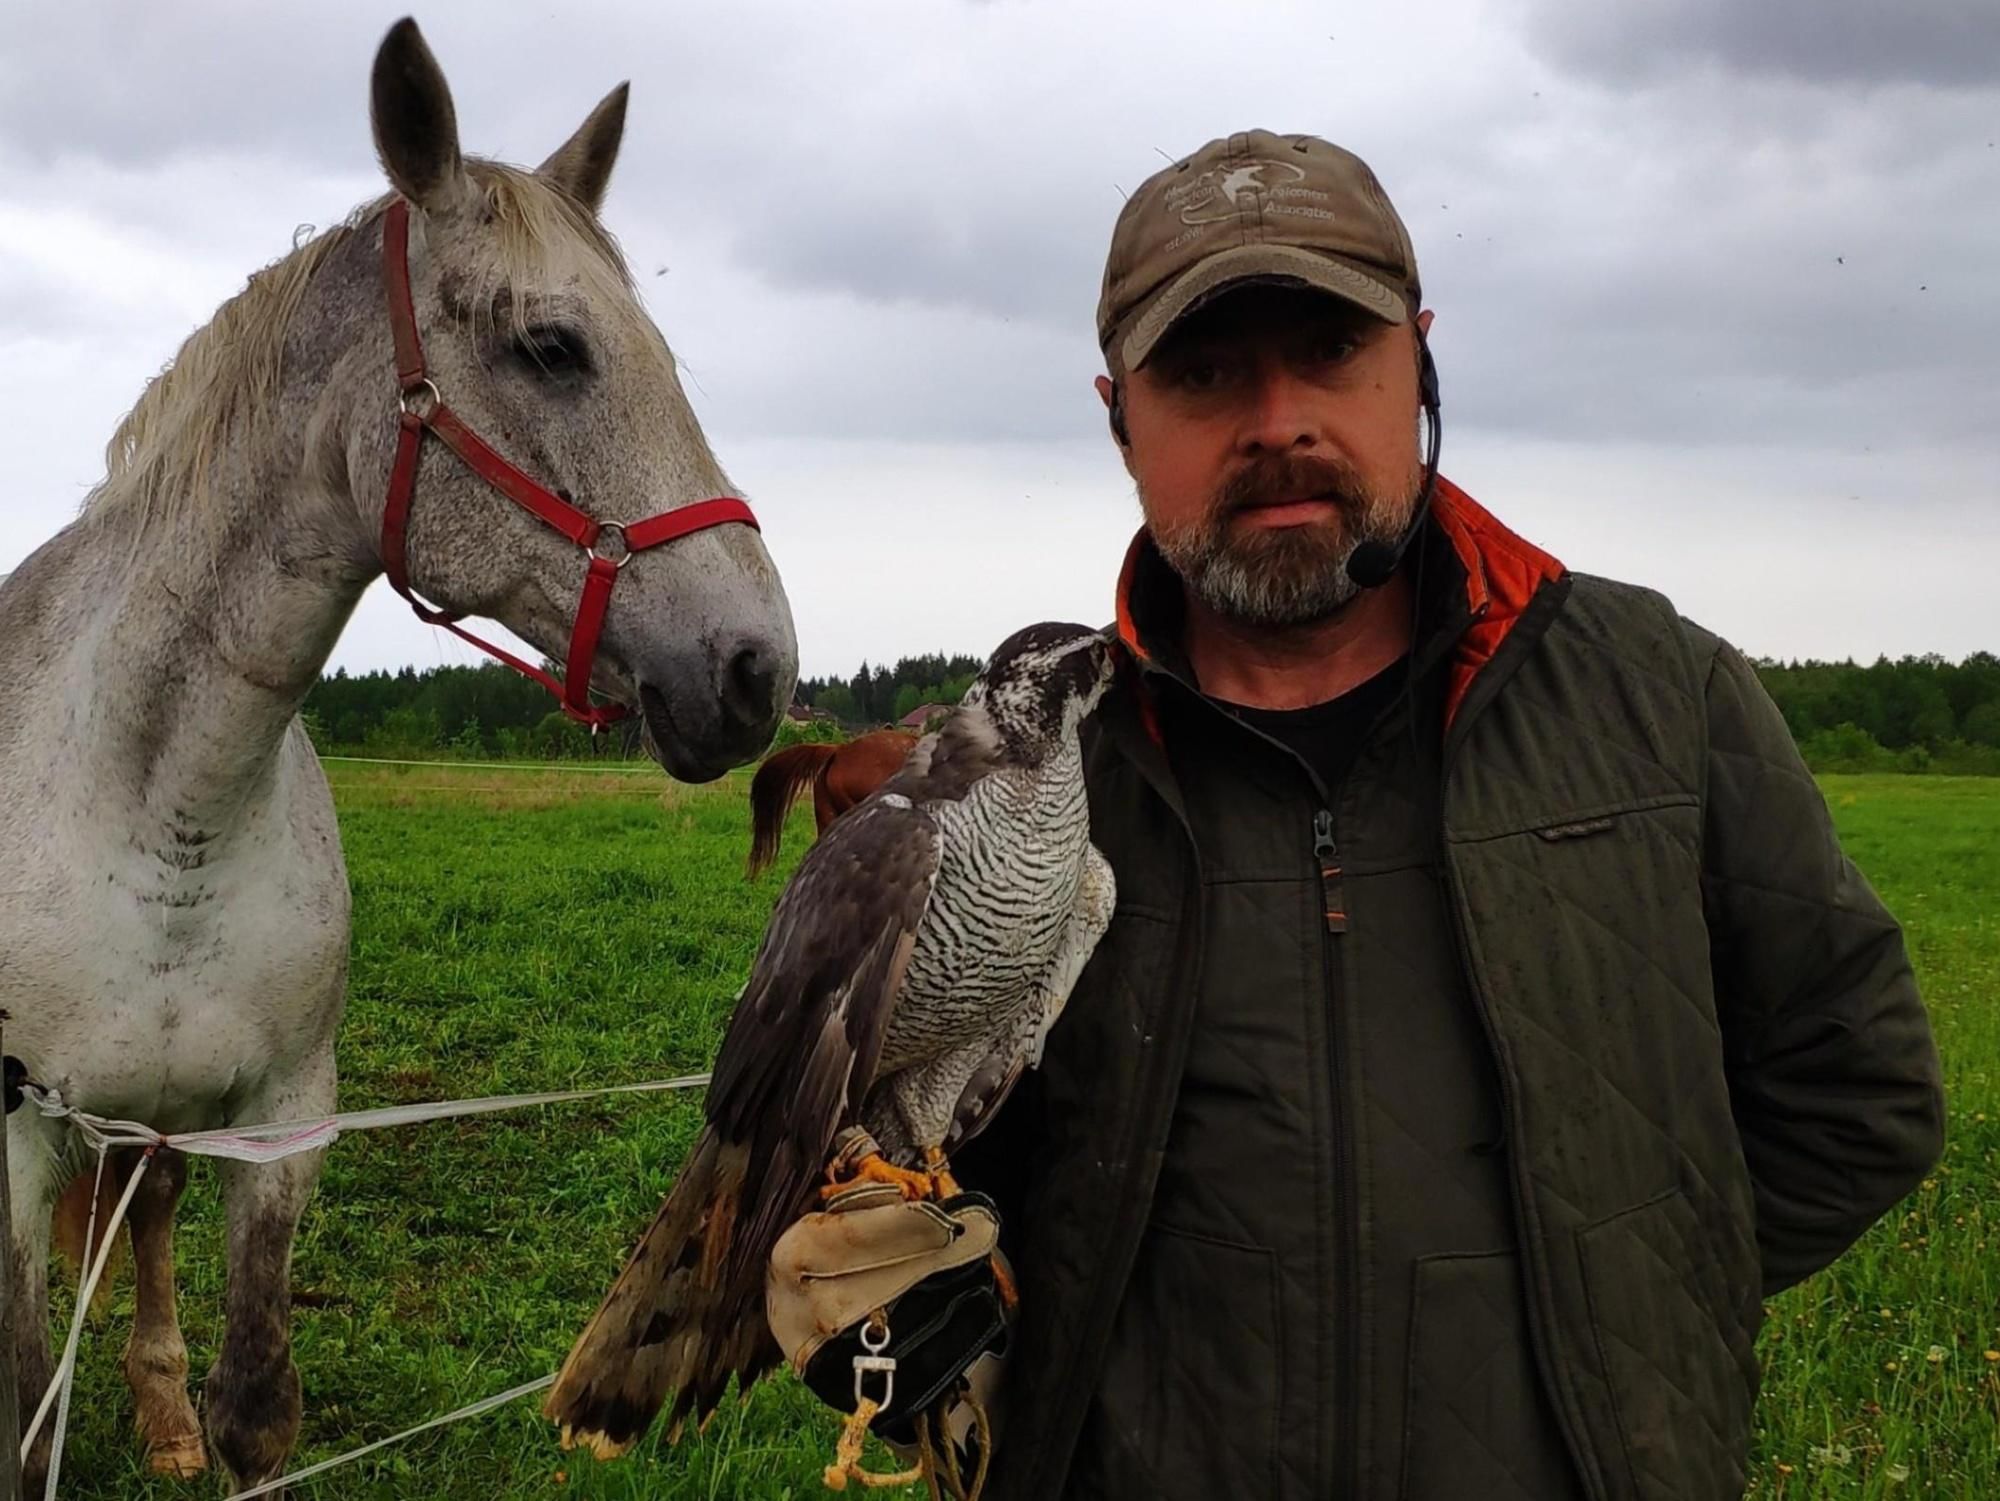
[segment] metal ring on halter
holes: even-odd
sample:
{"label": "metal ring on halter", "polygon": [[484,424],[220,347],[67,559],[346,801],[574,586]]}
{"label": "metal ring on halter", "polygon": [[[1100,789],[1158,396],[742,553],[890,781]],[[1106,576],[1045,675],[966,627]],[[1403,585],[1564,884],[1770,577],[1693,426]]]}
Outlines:
{"label": "metal ring on halter", "polygon": [[[399,411],[426,419],[442,405],[441,393],[434,381],[427,377],[422,377],[414,384],[403,389],[399,396]],[[413,404],[413,397],[426,390],[429,396],[429,405],[422,410],[417,410]]]}
{"label": "metal ring on halter", "polygon": [[[605,521],[600,523],[596,537],[586,549],[590,556],[607,562],[620,571],[631,560],[634,550],[631,546],[623,523]],[[615,534],[617,541],[617,555],[613,556],[601,546],[607,534]]]}

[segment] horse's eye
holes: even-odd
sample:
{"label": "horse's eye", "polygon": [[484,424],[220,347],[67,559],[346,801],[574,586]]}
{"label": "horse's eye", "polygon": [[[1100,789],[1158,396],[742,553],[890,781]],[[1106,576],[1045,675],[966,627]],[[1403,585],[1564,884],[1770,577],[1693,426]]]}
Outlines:
{"label": "horse's eye", "polygon": [[576,375],[588,372],[591,367],[587,345],[581,335],[572,330],[554,326],[528,328],[513,339],[515,355],[535,373],[550,376]]}

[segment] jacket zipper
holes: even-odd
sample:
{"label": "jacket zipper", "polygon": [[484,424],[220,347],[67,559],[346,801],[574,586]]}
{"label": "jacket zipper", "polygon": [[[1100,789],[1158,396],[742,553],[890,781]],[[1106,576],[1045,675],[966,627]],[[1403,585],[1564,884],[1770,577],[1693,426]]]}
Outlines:
{"label": "jacket zipper", "polygon": [[1341,965],[1336,939],[1348,929],[1344,886],[1332,811],[1321,807],[1313,817],[1313,855],[1319,869],[1326,936],[1323,940],[1327,1004],[1326,1021],[1332,1125],[1331,1276],[1335,1358],[1330,1385],[1334,1411],[1333,1496],[1342,1497],[1358,1495],[1356,1393],[1360,1339],[1355,1237],[1352,1230],[1351,1133],[1343,1075]]}

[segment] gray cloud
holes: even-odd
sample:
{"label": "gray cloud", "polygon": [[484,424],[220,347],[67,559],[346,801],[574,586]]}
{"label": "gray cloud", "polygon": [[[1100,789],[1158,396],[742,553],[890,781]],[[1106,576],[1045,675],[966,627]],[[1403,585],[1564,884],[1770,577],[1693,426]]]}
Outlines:
{"label": "gray cloud", "polygon": [[1987,0],[1690,0],[1650,0],[1644,4],[1619,5],[1590,0],[1526,0],[1530,36],[1564,65],[1611,79],[1666,79],[1693,66],[1712,65],[1732,72],[1842,84],[1916,83],[1943,86],[1984,86],[2000,81],[2000,9]]}
{"label": "gray cloud", "polygon": [[[1808,79],[1825,55],[1881,59],[1874,8],[1848,4],[1597,6],[1530,0],[1522,44],[1439,43],[1422,110],[1411,109],[1403,28],[1278,5],[1254,24],[1219,26],[1205,10],[1107,7],[1053,14],[1035,6],[922,7],[877,15],[745,3],[721,23],[604,5],[575,20],[459,3],[429,8],[422,19],[454,85],[469,148],[535,160],[616,77],[635,76],[633,117],[609,212],[640,266],[690,309],[655,302],[676,349],[766,432],[994,439],[1084,432],[1096,422],[1083,391],[1103,249],[1123,189],[1208,136],[1255,122],[1344,138],[1373,160],[1413,227],[1435,305],[1455,417],[1502,429],[1727,443],[1789,430],[1807,441],[1868,442],[1875,421],[1945,437],[1977,431],[1976,404],[1992,399],[1996,307],[1979,293],[1978,267],[2000,258],[2000,152],[1985,147],[2000,91],[1895,89],[1867,95],[1781,78],[1754,85],[1695,66],[1696,57],[1752,68],[1771,11],[1796,22],[1784,55]],[[125,169],[120,191],[94,194],[96,211],[191,238],[187,204],[131,184],[174,181],[192,160],[367,181],[365,71],[376,40],[397,12],[190,5],[109,25],[100,7],[53,7],[0,67],[0,150],[32,165],[103,161]],[[1578,86],[1535,59],[1610,74],[1621,57],[1653,58],[1654,87],[1639,96]],[[1905,53],[1980,27],[1986,9],[1910,6]]]}
{"label": "gray cloud", "polygon": [[[634,81],[629,133],[606,208],[725,462],[796,538],[824,502],[867,537],[893,539],[898,575],[947,576],[956,550],[977,547],[995,582],[1044,577],[1048,542],[990,531],[1060,451],[1069,494],[1096,463],[1094,547],[1129,521],[1129,496],[1088,383],[1098,367],[1092,320],[1106,241],[1124,189],[1211,136],[1252,125],[1317,131],[1370,159],[1411,224],[1434,308],[1448,419],[1447,470],[1474,481],[1495,453],[1565,454],[1564,494],[1620,491],[1629,464],[1674,462],[1695,515],[1722,526],[1753,497],[1876,497],[1885,454],[1940,453],[1974,476],[2000,457],[2000,306],[1986,282],[2000,255],[2000,87],[1988,5],[1866,7],[1856,0],[1587,7],[1578,0],[1521,0],[1513,10],[1440,0],[1415,51],[1406,21],[1365,9],[1329,21],[1324,4],[1019,3],[822,5],[756,0],[697,10],[605,1],[559,11],[443,0],[418,15],[452,82],[468,150],[536,161],[621,77]],[[0,506],[0,569],[66,517],[96,472],[109,426],[181,338],[305,221],[326,223],[381,187],[367,132],[367,65],[399,3],[97,7],[36,0],[0,55],[0,397],[40,439]],[[844,652],[901,650],[886,609],[863,643],[839,588],[811,583],[817,552],[786,555],[804,631]],[[1905,485],[1893,503],[1942,535],[1994,497],[1960,482]],[[1050,612],[1095,619],[1092,592]],[[1021,513],[1059,531],[1060,506]]]}

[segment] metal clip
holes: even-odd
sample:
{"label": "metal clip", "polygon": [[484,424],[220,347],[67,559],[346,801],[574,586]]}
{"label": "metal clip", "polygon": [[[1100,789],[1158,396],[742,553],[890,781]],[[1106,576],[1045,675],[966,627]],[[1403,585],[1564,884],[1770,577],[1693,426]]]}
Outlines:
{"label": "metal clip", "polygon": [[877,1405],[877,1412],[886,1412],[893,1400],[896,1360],[881,1353],[888,1346],[891,1335],[885,1316],[878,1310],[859,1331],[859,1340],[866,1354],[853,1357],[855,1398],[857,1406],[866,1398],[864,1387],[868,1375],[879,1373],[882,1377],[882,1395]]}

